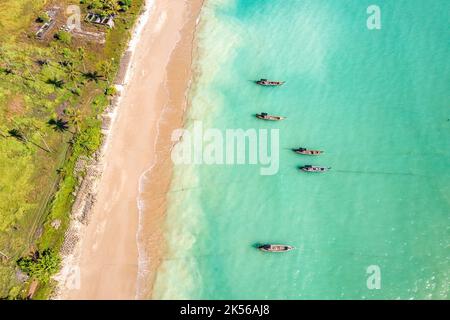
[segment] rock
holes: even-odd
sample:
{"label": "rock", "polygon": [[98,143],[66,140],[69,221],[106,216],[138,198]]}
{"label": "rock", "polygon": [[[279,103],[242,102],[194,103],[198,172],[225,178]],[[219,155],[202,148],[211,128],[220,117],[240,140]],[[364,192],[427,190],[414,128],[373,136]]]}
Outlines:
{"label": "rock", "polygon": [[20,282],[26,282],[29,278],[29,276],[25,273],[20,270],[17,270],[16,273],[16,279]]}
{"label": "rock", "polygon": [[61,253],[64,255],[68,255],[72,253],[76,245],[79,240],[79,235],[78,235],[76,230],[70,229],[69,229],[66,234],[64,243],[63,244],[61,249]]}
{"label": "rock", "polygon": [[61,220],[60,219],[56,219],[51,222],[51,226],[56,230],[58,230],[61,224]]}

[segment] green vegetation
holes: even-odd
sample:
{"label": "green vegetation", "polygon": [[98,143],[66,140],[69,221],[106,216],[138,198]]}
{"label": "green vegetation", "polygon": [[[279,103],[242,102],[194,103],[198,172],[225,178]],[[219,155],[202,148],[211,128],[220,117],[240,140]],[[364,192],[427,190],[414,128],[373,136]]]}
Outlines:
{"label": "green vegetation", "polygon": [[119,3],[120,7],[123,12],[127,11],[131,6],[132,4],[132,0],[123,0],[119,1]]}
{"label": "green vegetation", "polygon": [[118,1],[110,0],[81,0],[80,3],[85,4],[89,10],[91,10],[96,13],[102,16],[114,15],[120,12],[125,12],[129,10],[134,2],[131,0],[122,0]]}
{"label": "green vegetation", "polygon": [[58,271],[61,260],[58,254],[50,249],[46,249],[41,253],[37,252],[30,257],[20,258],[17,263],[21,270],[33,279],[35,279],[45,284],[50,281],[50,277]]}
{"label": "green vegetation", "polygon": [[37,22],[41,23],[45,23],[50,21],[50,18],[48,14],[46,13],[48,12],[42,12],[42,13],[38,15],[37,20]]}
{"label": "green vegetation", "polygon": [[109,96],[113,96],[116,95],[117,91],[115,87],[108,87],[105,91],[105,95]]}
{"label": "green vegetation", "polygon": [[59,31],[54,35],[55,39],[56,39],[60,41],[65,44],[70,44],[72,38],[70,33],[65,31]]}
{"label": "green vegetation", "polygon": [[[100,30],[106,33],[106,42],[103,46],[63,31],[57,32],[59,25],[50,31],[50,40],[39,41],[34,38],[34,31],[41,23],[42,13],[50,8],[45,5],[57,5],[63,8],[79,1],[63,0],[56,1],[36,0],[8,1],[0,0],[2,4],[0,15],[0,123],[0,298],[26,298],[32,279],[40,281],[34,299],[46,299],[54,286],[50,276],[57,270],[59,252],[70,220],[70,212],[78,179],[74,171],[75,165],[80,157],[90,157],[98,148],[102,142],[101,123],[98,116],[107,106],[110,98],[115,92],[112,85],[124,47],[128,39],[130,30],[144,0],[134,0],[126,12],[120,8],[129,1],[104,0],[100,1],[85,1],[81,8],[85,12],[93,2],[100,3],[97,10],[116,10],[115,29],[93,26],[91,31]],[[20,269],[31,276],[28,280],[21,278],[17,274]],[[40,255],[30,257],[30,253],[36,252]],[[107,3],[116,4],[109,9]]]}

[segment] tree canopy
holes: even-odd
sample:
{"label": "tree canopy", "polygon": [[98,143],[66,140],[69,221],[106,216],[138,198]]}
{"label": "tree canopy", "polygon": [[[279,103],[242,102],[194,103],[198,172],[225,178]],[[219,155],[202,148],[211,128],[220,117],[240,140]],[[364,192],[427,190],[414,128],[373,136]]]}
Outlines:
{"label": "tree canopy", "polygon": [[59,255],[49,248],[41,252],[36,252],[32,257],[28,257],[22,258],[17,261],[19,268],[29,276],[38,280],[41,282],[46,283],[51,279],[49,278],[59,270],[59,266],[61,261]]}

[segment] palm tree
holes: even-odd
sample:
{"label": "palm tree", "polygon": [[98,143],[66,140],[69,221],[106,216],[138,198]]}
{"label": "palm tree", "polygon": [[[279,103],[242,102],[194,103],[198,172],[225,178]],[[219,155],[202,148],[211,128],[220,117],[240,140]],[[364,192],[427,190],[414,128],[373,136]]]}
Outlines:
{"label": "palm tree", "polygon": [[52,152],[52,150],[48,145],[44,137],[40,131],[37,131],[37,133],[40,137],[45,146],[45,148],[40,147],[44,150],[48,152]]}
{"label": "palm tree", "polygon": [[113,15],[117,14],[121,8],[117,1],[113,0],[105,0],[104,2],[103,0],[104,9],[108,14]]}
{"label": "palm tree", "polygon": [[38,130],[32,123],[28,128],[29,129],[35,129],[41,138],[45,145],[45,147],[42,146],[33,141],[30,140],[25,133],[24,129],[19,129],[15,128],[8,131],[9,136],[16,139],[21,142],[25,144],[26,144],[30,143],[43,150],[47,152],[51,152],[51,150],[41,133]]}
{"label": "palm tree", "polygon": [[104,76],[100,75],[97,71],[91,71],[83,73],[83,76],[89,81],[95,81],[97,83]]}
{"label": "palm tree", "polygon": [[78,109],[73,108],[69,108],[65,110],[65,114],[66,114],[69,120],[69,121],[75,129],[75,133],[81,132],[80,131],[80,127],[83,119],[81,111]]}
{"label": "palm tree", "polygon": [[66,70],[68,79],[73,82],[75,81],[78,75],[78,72],[73,64],[74,63],[71,63],[67,65]]}
{"label": "palm tree", "polygon": [[22,65],[26,70],[27,71],[29,76],[31,77],[33,81],[36,81],[36,79],[33,72],[30,69],[28,65],[29,61],[29,57],[27,53],[25,52],[20,52],[18,56],[17,55],[16,60],[18,60],[18,63]]}
{"label": "palm tree", "polygon": [[86,53],[84,49],[85,48],[79,47],[77,50],[77,51],[79,58],[79,59],[83,66],[83,71],[86,72],[85,62],[84,61],[86,57]]}
{"label": "palm tree", "polygon": [[48,84],[50,84],[52,85],[56,88],[60,89],[63,88],[63,87],[65,83],[63,80],[60,80],[55,77],[51,78],[53,79],[49,79],[45,82]]}
{"label": "palm tree", "polygon": [[47,144],[40,133],[39,134],[43,140],[45,145],[46,145],[46,148],[28,139],[25,133],[21,130],[15,128],[8,131],[9,136],[12,137],[25,144],[30,143],[43,150],[47,152],[51,152],[51,151]]}
{"label": "palm tree", "polygon": [[113,66],[114,68],[112,61],[114,59],[103,61],[100,68],[101,68],[101,72],[104,74],[106,79],[108,83],[108,85],[110,84],[110,80],[111,74],[113,71]]}
{"label": "palm tree", "polygon": [[60,59],[59,57],[61,54],[61,47],[59,43],[57,42],[52,42],[51,46],[52,44],[53,56],[56,57],[54,58],[58,60]]}
{"label": "palm tree", "polygon": [[45,146],[45,148],[43,148],[40,146],[38,146],[48,152],[53,152],[47,143],[47,142],[44,136],[41,131],[41,129],[40,122],[36,121],[31,121],[31,122],[28,127],[35,131],[32,131],[35,133],[40,137]]}
{"label": "palm tree", "polygon": [[[0,67],[0,71],[7,75],[14,75],[16,74],[26,80],[31,80],[36,81],[34,74],[30,69],[28,63],[29,65],[29,58],[28,54],[24,52],[19,52],[18,56],[14,56],[11,59],[8,54],[8,50],[0,46],[0,61],[7,66],[5,67]],[[20,68],[25,68],[27,72],[27,76],[25,71]]]}
{"label": "palm tree", "polygon": [[58,132],[62,132],[61,133],[66,131],[69,129],[68,124],[68,122],[60,118],[56,118],[58,119],[50,119],[48,122],[49,125],[53,127],[54,131]]}

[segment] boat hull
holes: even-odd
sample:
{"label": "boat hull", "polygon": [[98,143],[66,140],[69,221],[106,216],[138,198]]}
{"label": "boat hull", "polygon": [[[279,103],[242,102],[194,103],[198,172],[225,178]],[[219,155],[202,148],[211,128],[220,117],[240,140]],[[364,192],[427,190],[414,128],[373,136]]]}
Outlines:
{"label": "boat hull", "polygon": [[301,167],[300,170],[306,172],[320,173],[329,171],[331,168],[324,167],[308,166],[303,166],[305,167]]}
{"label": "boat hull", "polygon": [[269,83],[257,82],[258,85],[272,87],[281,86],[285,83]]}
{"label": "boat hull", "polygon": [[276,86],[280,86],[284,84],[286,82],[282,81],[270,81],[266,79],[262,79],[258,81],[255,82],[259,85],[263,86],[267,86],[272,87]]}
{"label": "boat hull", "polygon": [[308,155],[319,155],[323,153],[323,151],[315,150],[295,150],[293,151],[297,153],[297,154]]}
{"label": "boat hull", "polygon": [[274,253],[282,252],[286,252],[296,249],[292,246],[286,245],[266,244],[258,247],[259,250],[266,252],[276,252]]}
{"label": "boat hull", "polygon": [[257,117],[257,118],[262,120],[273,121],[280,121],[285,119],[285,117],[279,116],[272,116],[268,115],[264,116],[259,114],[255,116]]}

